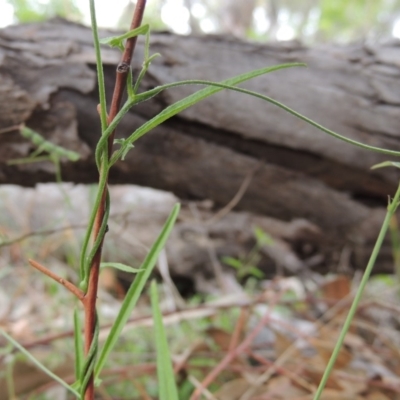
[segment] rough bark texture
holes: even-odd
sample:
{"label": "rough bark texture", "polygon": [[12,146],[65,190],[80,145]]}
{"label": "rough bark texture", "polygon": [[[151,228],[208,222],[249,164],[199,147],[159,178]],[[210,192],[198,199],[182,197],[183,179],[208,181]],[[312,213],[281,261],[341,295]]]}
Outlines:
{"label": "rough bark texture", "polygon": [[[355,265],[362,266],[375,238],[384,214],[388,194],[394,193],[399,173],[390,169],[370,171],[371,166],[388,158],[379,154],[365,151],[338,141],[300,121],[281,110],[260,100],[226,91],[212,97],[168,121],[140,140],[124,162],[118,163],[110,175],[113,183],[132,183],[168,190],[183,198],[194,199],[212,199],[217,207],[228,204],[247,177],[251,176],[251,182],[237,208],[288,222],[297,217],[306,220],[324,233],[324,248],[340,250],[346,245],[352,246]],[[265,66],[296,61],[306,62],[309,68],[293,68],[257,78],[243,86],[274,98],[335,131],[368,144],[400,150],[399,132],[400,120],[400,48],[397,42],[374,46],[360,44],[343,47],[306,48],[297,43],[269,44],[251,44],[220,37],[180,37],[168,34],[153,34],[150,51],[163,54],[154,61],[143,83],[143,90],[165,83],[192,78],[219,81],[240,73]],[[83,183],[96,181],[97,174],[93,161],[93,151],[100,129],[96,108],[97,98],[94,54],[90,29],[60,20],[45,23],[14,26],[0,31],[0,130],[24,122],[53,142],[80,153],[82,157],[78,163],[63,163],[63,180]],[[8,166],[7,161],[28,155],[35,148],[15,130],[0,134],[0,183],[13,183],[26,186],[54,179],[54,168],[50,162]],[[118,135],[123,138],[163,108],[193,91],[193,87],[185,86],[165,92],[133,109],[118,128]],[[108,93],[112,92],[115,67],[119,59],[119,51],[105,48],[103,53]],[[140,39],[133,69],[140,69],[144,43]],[[110,36],[111,32],[102,32],[101,36]]]}

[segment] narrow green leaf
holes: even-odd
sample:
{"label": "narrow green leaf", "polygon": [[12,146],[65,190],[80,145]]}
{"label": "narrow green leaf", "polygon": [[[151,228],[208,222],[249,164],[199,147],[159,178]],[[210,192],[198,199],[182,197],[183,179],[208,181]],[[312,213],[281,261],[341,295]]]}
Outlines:
{"label": "narrow green leaf", "polygon": [[125,147],[134,142],[142,136],[166,120],[200,101],[223,89],[231,90],[250,95],[261,99],[275,105],[320,130],[338,139],[361,148],[372,151],[393,156],[400,156],[400,152],[388,149],[368,145],[346,137],[322,126],[316,122],[279,102],[267,96],[262,95],[256,92],[233,86],[239,83],[257,76],[280,69],[295,66],[304,66],[304,64],[285,64],[274,67],[261,69],[244,74],[220,83],[196,80],[179,82],[158,87],[144,93],[139,94],[135,98],[135,104],[149,99],[164,90],[175,86],[191,84],[203,84],[211,86],[201,90],[171,105],[140,127],[126,139],[120,149],[113,153],[110,161],[110,165],[114,164],[125,150]]}
{"label": "narrow green leaf", "polygon": [[135,94],[133,89],[132,76],[132,72],[130,67],[127,77],[127,81],[126,84],[128,97],[130,100],[134,100],[135,96]]}
{"label": "narrow green leaf", "polygon": [[258,267],[254,266],[249,266],[248,268],[248,272],[255,277],[260,279],[264,277],[265,275]]}
{"label": "narrow green leaf", "polygon": [[[202,100],[224,89],[231,89],[238,90],[239,88],[232,86],[256,77],[265,74],[282,69],[298,66],[306,66],[302,63],[292,63],[290,64],[284,64],[271,67],[267,67],[239,75],[219,83],[204,81],[187,81],[170,84],[158,87],[152,90],[136,96],[137,102],[142,98],[146,100],[168,88],[181,85],[192,84],[205,84],[209,86],[169,106],[157,115],[138,128],[135,132],[126,139],[124,144],[120,149],[115,152],[110,161],[110,166],[116,162],[124,151],[124,147],[133,142],[165,121]],[[251,91],[246,91],[251,93]]]}
{"label": "narrow green leaf", "polygon": [[163,323],[162,316],[159,306],[159,302],[156,282],[152,280],[151,287],[151,300],[153,317],[157,359],[157,373],[159,385],[159,400],[179,400],[177,387],[175,381],[172,363],[165,331]]}
{"label": "narrow green leaf", "polygon": [[47,368],[39,361],[29,352],[14,339],[10,336],[2,329],[0,327],[0,334],[4,337],[16,348],[29,359],[32,363],[46,374],[53,380],[57,382],[65,388],[72,393],[78,398],[80,398],[80,394],[73,388]]}
{"label": "narrow green leaf", "polygon": [[90,7],[91,25],[95,50],[96,58],[96,62],[98,82],[99,89],[100,111],[100,115],[102,131],[103,133],[107,127],[107,109],[105,89],[105,84],[103,66],[101,55],[100,43],[99,40],[97,23],[95,5],[95,0],[89,0]]}
{"label": "narrow green leaf", "polygon": [[130,273],[138,273],[142,271],[142,269],[137,269],[121,263],[111,262],[103,262],[100,264],[100,268],[110,267],[113,268],[118,269],[118,270]]}
{"label": "narrow green leaf", "polygon": [[243,267],[243,262],[235,258],[226,256],[222,258],[222,260],[225,264],[237,269],[239,269]]}
{"label": "narrow green leaf", "polygon": [[124,46],[123,41],[130,38],[140,35],[146,34],[149,30],[149,26],[150,25],[146,24],[134,29],[129,31],[121,35],[117,36],[107,37],[100,40],[100,43],[109,45],[112,47],[116,47],[120,49],[122,51],[124,50]]}
{"label": "narrow green leaf", "polygon": [[273,238],[263,230],[259,227],[255,227],[253,231],[256,238],[258,244],[261,245],[272,245],[273,243]]}
{"label": "narrow green leaf", "polygon": [[111,329],[108,337],[100,353],[95,369],[95,378],[98,378],[104,365],[122,330],[130,316],[145,285],[151,273],[158,258],[159,253],[164,246],[173,227],[179,212],[180,205],[176,204],[170,214],[160,234],[147,255],[140,269],[143,269],[143,272],[137,275],[126,295],[118,315]]}
{"label": "narrow green leaf", "polygon": [[372,169],[376,169],[380,168],[394,166],[392,167],[400,168],[400,162],[386,161],[375,165],[370,168]]}
{"label": "narrow green leaf", "polygon": [[150,65],[153,58],[154,57],[149,57],[150,36],[150,30],[148,30],[145,35],[144,56],[144,60],[142,66],[142,68],[140,72],[134,87],[132,91],[136,94],[138,90],[140,84]]}
{"label": "narrow green leaf", "polygon": [[[77,383],[80,379],[85,358],[84,353],[84,349],[82,335],[82,327],[77,308],[75,308],[74,313],[74,335],[75,357],[75,375]],[[78,390],[80,388],[75,388]]]}
{"label": "narrow green leaf", "polygon": [[399,206],[400,196],[400,185],[399,185],[392,202],[390,202],[387,212],[380,231],[362,278],[349,311],[337,340],[335,346],[318,387],[314,395],[314,400],[319,400],[326,384],[333,369],[348,331],[350,329],[351,323],[355,315],[363,293],[378,256],[381,250],[388,229],[390,225],[390,221]]}

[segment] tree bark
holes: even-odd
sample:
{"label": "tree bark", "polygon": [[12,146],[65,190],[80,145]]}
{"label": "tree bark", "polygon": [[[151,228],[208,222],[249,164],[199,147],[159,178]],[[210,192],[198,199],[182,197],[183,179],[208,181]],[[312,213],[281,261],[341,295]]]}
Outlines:
{"label": "tree bark", "polygon": [[[325,233],[324,243],[337,251],[351,243],[356,265],[362,266],[375,238],[384,214],[388,195],[394,194],[399,174],[393,169],[370,170],[371,166],[389,158],[360,149],[332,138],[270,104],[238,93],[224,91],[169,120],[138,141],[124,162],[118,162],[110,174],[113,183],[131,183],[168,190],[185,199],[212,199],[217,207],[225,206],[236,194],[245,179],[251,182],[236,207],[287,222],[301,217]],[[242,86],[274,98],[325,126],[351,138],[376,146],[399,150],[400,102],[400,49],[397,44],[305,47],[298,43],[254,44],[223,37],[182,37],[169,34],[152,34],[151,53],[159,52],[163,57],[156,58],[142,84],[142,90],[179,80],[190,79],[224,80],[237,74],[266,66],[298,61],[307,63],[308,68],[291,68],[254,79]],[[94,51],[89,28],[56,19],[45,23],[15,26],[0,30],[0,131],[24,123],[55,143],[81,154],[81,160],[75,163],[63,162],[62,171],[64,181],[89,183],[98,180],[92,152],[100,133]],[[0,134],[0,182],[31,186],[38,182],[54,180],[54,166],[47,162],[9,166],[7,161],[28,156],[34,149],[32,143],[21,137],[16,129]],[[118,137],[125,137],[162,109],[194,91],[198,87],[180,86],[138,105],[126,116],[118,129]],[[119,59],[119,50],[104,48],[103,58],[108,95],[112,93],[115,67]],[[140,38],[133,71],[140,70],[144,43]],[[100,36],[112,36],[112,32],[103,31]]]}

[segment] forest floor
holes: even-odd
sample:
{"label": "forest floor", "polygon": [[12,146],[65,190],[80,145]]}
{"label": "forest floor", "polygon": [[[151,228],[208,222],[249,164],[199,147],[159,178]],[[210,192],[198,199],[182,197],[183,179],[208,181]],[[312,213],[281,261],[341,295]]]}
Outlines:
{"label": "forest floor", "polygon": [[[181,400],[206,398],[215,400],[312,399],[334,346],[360,280],[360,273],[323,275],[312,270],[294,275],[283,270],[272,255],[278,241],[264,229],[244,224],[251,217],[230,211],[219,217],[219,226],[212,231],[199,221],[206,214],[212,218],[210,202],[186,202],[183,207],[180,218],[165,251],[161,253],[156,276]],[[77,283],[80,245],[96,187],[47,184],[28,189],[12,186],[0,187],[0,327],[66,381],[74,382],[73,339],[73,311],[77,303],[65,289],[30,267],[27,260],[34,259],[60,275]],[[375,400],[400,399],[400,283],[396,275],[378,275],[371,279],[323,395],[322,399],[362,399]],[[137,268],[177,199],[172,194],[131,186],[115,186],[111,188],[112,208],[104,255],[105,261],[122,262]],[[149,298],[146,291],[133,313],[104,372],[102,384],[97,390],[98,399],[157,399],[155,350]],[[0,336],[0,399],[69,399],[66,391],[41,372]],[[127,287],[133,278],[105,268],[101,274],[98,308],[101,322],[100,340],[104,340],[117,313]],[[205,388],[202,397],[196,397],[200,387]],[[291,257],[290,250],[283,254]],[[223,225],[228,219],[231,225]]]}

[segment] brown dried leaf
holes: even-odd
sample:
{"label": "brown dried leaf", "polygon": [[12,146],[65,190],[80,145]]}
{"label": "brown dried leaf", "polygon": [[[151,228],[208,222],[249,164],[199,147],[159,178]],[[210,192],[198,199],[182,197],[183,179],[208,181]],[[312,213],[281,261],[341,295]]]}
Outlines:
{"label": "brown dried leaf", "polygon": [[[341,379],[338,375],[337,380],[337,381],[342,388],[345,393],[355,395],[362,393],[368,388],[367,379],[362,379],[358,380],[352,379]],[[353,370],[351,373],[351,377],[361,376],[360,375],[360,373],[355,373]]]}
{"label": "brown dried leaf", "polygon": [[[310,343],[312,343],[325,363],[327,364],[330,358],[334,348],[335,344],[336,344],[334,340],[322,340],[314,338],[310,338]],[[352,353],[345,347],[342,346],[334,366],[335,369],[341,369],[349,364],[353,357]]]}
{"label": "brown dried leaf", "polygon": [[333,389],[325,389],[322,394],[320,398],[320,400],[362,400],[364,399],[360,396],[354,396],[354,394],[350,394],[340,391]]}
{"label": "brown dried leaf", "polygon": [[276,354],[277,357],[279,357],[294,343],[284,335],[279,332],[274,331],[275,335],[274,347]]}
{"label": "brown dried leaf", "polygon": [[347,276],[343,275],[338,275],[333,279],[323,284],[321,288],[323,297],[326,299],[338,301],[344,298],[350,293],[351,289],[351,282]]}
{"label": "brown dried leaf", "polygon": [[302,396],[307,395],[307,391],[297,386],[293,385],[291,379],[286,376],[278,376],[273,378],[256,393],[261,395],[268,395],[268,398],[287,400],[292,399],[296,399]]}
{"label": "brown dried leaf", "polygon": [[215,394],[215,397],[219,400],[239,400],[240,398],[246,391],[249,387],[249,384],[246,379],[242,378],[238,378],[225,383],[220,388]]}
{"label": "brown dried leaf", "polygon": [[211,327],[206,330],[206,334],[217,344],[220,349],[226,351],[229,349],[229,345],[231,340],[231,334],[219,328]]}
{"label": "brown dried leaf", "polygon": [[[317,368],[315,367],[315,363],[312,361],[310,361],[309,365],[305,367],[304,375],[305,378],[317,386],[321,380],[324,372],[325,367]],[[326,386],[327,389],[332,389],[339,390],[342,388],[337,380],[337,378],[331,375],[328,379]]]}
{"label": "brown dried leaf", "polygon": [[381,392],[377,391],[373,391],[373,392],[368,393],[365,398],[365,400],[391,400],[391,399]]}

